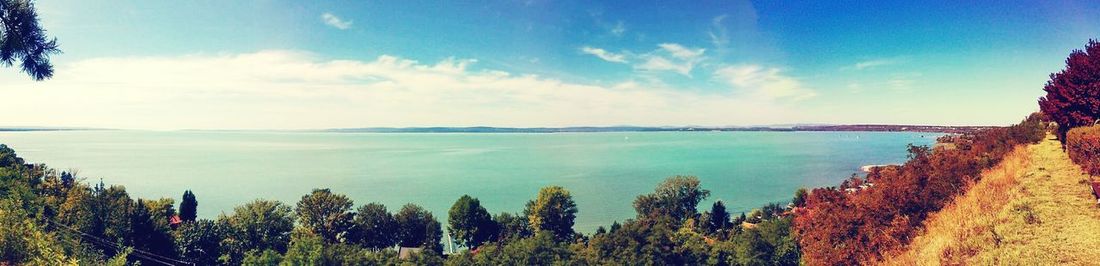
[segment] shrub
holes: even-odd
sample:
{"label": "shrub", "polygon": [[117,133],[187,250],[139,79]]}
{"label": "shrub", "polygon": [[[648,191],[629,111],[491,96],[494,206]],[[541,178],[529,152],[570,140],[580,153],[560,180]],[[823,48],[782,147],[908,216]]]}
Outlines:
{"label": "shrub", "polygon": [[1100,175],[1100,126],[1091,126],[1087,127],[1080,127],[1071,129],[1067,134],[1066,139],[1066,149],[1072,161],[1081,166],[1087,172],[1092,175]]}
{"label": "shrub", "polygon": [[794,219],[795,231],[798,235],[805,262],[811,265],[848,265],[867,264],[881,260],[883,252],[907,245],[928,215],[944,207],[955,196],[967,190],[966,185],[977,181],[982,170],[994,166],[1018,145],[1037,142],[1046,135],[1041,115],[1033,114],[1017,125],[1001,128],[993,128],[951,138],[951,148],[935,148],[909,146],[910,159],[902,166],[875,169],[864,178],[854,177],[835,187],[814,189],[805,200],[805,208]]}

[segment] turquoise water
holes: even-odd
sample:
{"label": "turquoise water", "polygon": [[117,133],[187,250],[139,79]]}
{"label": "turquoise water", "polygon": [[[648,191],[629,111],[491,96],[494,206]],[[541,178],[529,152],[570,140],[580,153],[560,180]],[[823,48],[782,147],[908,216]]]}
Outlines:
{"label": "turquoise water", "polygon": [[665,177],[678,174],[698,176],[713,195],[699,209],[707,209],[713,200],[722,199],[733,212],[747,211],[769,202],[787,201],[798,187],[834,186],[866,165],[905,162],[907,144],[930,145],[940,134],[921,133],[821,132],[651,132],[524,134],[309,133],[261,132],[62,131],[58,132],[0,132],[0,142],[9,145],[30,162],[45,163],[57,169],[75,169],[89,181],[124,185],[132,196],[147,198],[171,197],[178,201],[185,189],[190,189],[198,196],[200,217],[212,218],[254,198],[275,199],[293,205],[313,188],[326,187],[349,196],[359,205],[372,201],[383,203],[393,212],[409,201],[428,208],[445,224],[448,207],[464,193],[478,198],[490,212],[521,212],[525,203],[544,185],[561,185],[572,192],[579,208],[576,229],[589,234],[598,226],[635,216],[631,203],[637,195],[648,192]]}

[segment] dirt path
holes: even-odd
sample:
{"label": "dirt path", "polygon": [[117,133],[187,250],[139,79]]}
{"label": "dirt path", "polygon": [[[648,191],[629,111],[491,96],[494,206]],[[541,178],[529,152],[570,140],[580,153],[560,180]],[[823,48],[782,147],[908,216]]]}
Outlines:
{"label": "dirt path", "polygon": [[1100,265],[1100,211],[1086,181],[1089,177],[1068,159],[1057,140],[1049,139],[1037,144],[1019,148],[1007,156],[1001,164],[983,173],[983,178],[964,194],[928,220],[925,231],[912,242],[906,250],[890,256],[889,265],[1053,265],[1057,264],[1080,265]]}

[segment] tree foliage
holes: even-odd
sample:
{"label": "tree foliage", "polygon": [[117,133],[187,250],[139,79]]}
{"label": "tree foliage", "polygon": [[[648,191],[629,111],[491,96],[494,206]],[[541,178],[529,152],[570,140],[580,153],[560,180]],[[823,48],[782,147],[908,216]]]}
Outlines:
{"label": "tree foliage", "polygon": [[197,200],[195,196],[191,190],[186,190],[182,196],[182,200],[180,204],[179,212],[180,219],[185,222],[192,222],[196,220],[197,216],[197,208],[198,204]]}
{"label": "tree foliage", "polygon": [[0,65],[8,66],[19,65],[21,71],[38,81],[53,77],[53,67],[50,61],[50,55],[59,53],[56,39],[51,39],[45,35],[45,31],[39,24],[38,15],[33,3],[28,0],[0,0]]}
{"label": "tree foliage", "polygon": [[707,214],[703,228],[707,233],[714,234],[721,234],[731,227],[730,215],[727,211],[723,202],[719,200],[714,202],[711,209]]}
{"label": "tree foliage", "polygon": [[480,205],[480,201],[467,195],[463,195],[454,203],[449,212],[448,223],[448,230],[458,243],[471,248],[475,248],[488,241],[496,235],[497,227],[492,218],[486,209]]}
{"label": "tree foliage", "polygon": [[356,240],[364,247],[376,250],[393,246],[397,243],[398,229],[398,225],[396,220],[392,214],[388,212],[385,206],[379,203],[369,203],[360,207],[357,212],[353,221],[356,234]]}
{"label": "tree foliage", "polygon": [[442,253],[441,237],[442,239],[442,229],[440,224],[430,212],[415,204],[407,204],[394,216],[399,228],[398,235],[398,243],[403,247],[421,247],[438,253]]}
{"label": "tree foliage", "polygon": [[223,229],[218,227],[214,221],[204,219],[182,224],[174,233],[175,246],[177,247],[177,253],[182,260],[194,263],[198,265],[214,265],[218,263],[218,259],[220,255],[220,244],[223,237],[222,232]]}
{"label": "tree foliage", "polygon": [[330,189],[314,189],[311,194],[304,195],[297,204],[296,212],[300,223],[329,243],[344,242],[346,234],[351,228],[354,215],[350,212],[354,203],[344,195],[332,193]]}
{"label": "tree foliage", "polygon": [[1094,124],[1100,116],[1100,42],[1091,39],[1083,50],[1073,50],[1066,60],[1066,68],[1059,72],[1050,75],[1050,79],[1042,89],[1047,93],[1039,101],[1040,110],[1053,121],[1058,123],[1057,135],[1064,145],[1066,134],[1071,128]]}
{"label": "tree foliage", "polygon": [[548,231],[552,234],[560,241],[572,239],[574,235],[573,225],[578,209],[569,192],[560,186],[551,186],[540,189],[536,199],[529,201],[526,206],[525,213],[528,219],[528,224],[536,233],[540,231]]}
{"label": "tree foliage", "polygon": [[660,217],[667,217],[679,222],[695,217],[697,213],[696,206],[710,194],[709,190],[703,189],[699,186],[700,182],[697,177],[691,176],[674,176],[668,178],[658,185],[653,193],[639,196],[634,202],[634,206],[640,219],[654,219]]}
{"label": "tree foliage", "polygon": [[226,250],[219,259],[222,263],[231,264],[239,264],[245,253],[251,251],[261,251],[269,249],[282,253],[286,251],[290,237],[290,233],[294,227],[294,219],[291,208],[280,202],[267,200],[256,200],[234,208],[232,215],[220,217],[218,222],[225,230],[225,236],[222,242],[222,247]]}

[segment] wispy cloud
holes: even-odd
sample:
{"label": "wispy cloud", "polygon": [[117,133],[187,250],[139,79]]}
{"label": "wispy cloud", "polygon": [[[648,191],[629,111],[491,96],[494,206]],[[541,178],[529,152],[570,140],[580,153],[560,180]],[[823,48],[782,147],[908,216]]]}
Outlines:
{"label": "wispy cloud", "polygon": [[704,59],[703,55],[706,49],[701,48],[688,48],[679,44],[671,43],[663,43],[658,45],[659,49],[646,55],[640,56],[644,59],[642,63],[635,65],[636,69],[648,71],[671,71],[686,76],[690,76],[694,67]]}
{"label": "wispy cloud", "polygon": [[858,62],[852,65],[845,67],[845,69],[865,70],[883,66],[892,65],[900,63],[900,60],[896,59],[872,59],[874,60],[869,60]]}
{"label": "wispy cloud", "polygon": [[712,18],[712,29],[708,33],[712,43],[716,48],[723,49],[729,44],[730,39],[728,31],[726,27],[723,22],[727,17],[727,15],[722,15]]}
{"label": "wispy cloud", "polygon": [[749,64],[722,67],[715,71],[715,77],[753,96],[766,99],[783,99],[800,100],[810,98],[816,96],[816,92],[810,89],[804,87],[802,83],[797,79],[786,75],[779,69]]}
{"label": "wispy cloud", "polygon": [[[281,129],[371,126],[462,126],[467,125],[532,126],[609,125],[627,124],[648,125],[716,125],[765,123],[803,114],[767,102],[739,97],[732,93],[702,94],[639,78],[604,84],[580,83],[519,73],[491,70],[470,70],[477,60],[450,58],[429,64],[388,55],[371,60],[325,60],[309,52],[276,50],[237,54],[202,54],[175,56],[93,58],[57,65],[58,76],[48,82],[35,83],[15,74],[0,73],[8,97],[20,99],[5,106],[9,111],[26,115],[6,117],[4,123],[28,125],[163,129],[195,128],[250,129],[266,128]],[[744,86],[767,85],[772,82],[791,85],[781,78],[769,77],[766,68],[761,77],[734,79]],[[731,119],[727,114],[763,112],[774,114],[767,117],[748,116]],[[48,102],[52,108],[40,108]]]}
{"label": "wispy cloud", "polygon": [[618,37],[622,37],[625,33],[627,30],[625,26],[623,21],[619,20],[610,30],[610,33],[615,36]]}
{"label": "wispy cloud", "polygon": [[611,52],[605,50],[600,48],[596,48],[588,46],[580,47],[581,53],[592,55],[606,61],[618,63],[627,63],[625,55]]}
{"label": "wispy cloud", "polygon": [[341,30],[345,30],[351,28],[353,22],[350,20],[346,20],[339,17],[329,12],[324,12],[321,16],[322,21],[327,25]]}

